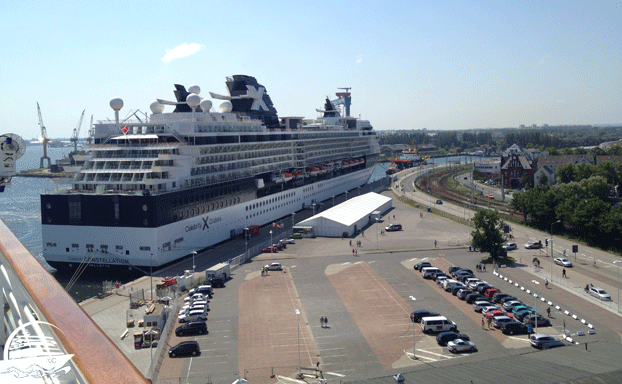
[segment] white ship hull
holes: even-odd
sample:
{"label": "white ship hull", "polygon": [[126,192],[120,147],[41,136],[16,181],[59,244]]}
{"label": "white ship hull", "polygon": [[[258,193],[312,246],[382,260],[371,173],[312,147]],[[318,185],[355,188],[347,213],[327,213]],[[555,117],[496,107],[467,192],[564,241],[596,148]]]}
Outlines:
{"label": "white ship hull", "polygon": [[[156,228],[138,228],[60,225],[44,225],[42,236],[46,261],[55,267],[73,269],[91,255],[89,266],[137,267],[141,269],[162,266],[188,255],[194,250],[200,250],[231,238],[232,232],[236,235],[241,234],[244,228],[251,224],[262,225],[273,222],[300,210],[316,201],[321,201],[367,183],[370,178],[374,168],[370,167],[351,173],[288,190],[257,199],[249,204],[275,201],[265,205],[265,209],[254,217],[248,218],[246,208],[249,202],[239,204]],[[101,249],[101,245],[106,245],[108,253],[96,252],[90,255],[82,248],[73,246],[73,244],[94,244],[95,249]],[[171,243],[170,247],[162,248],[165,243]]]}

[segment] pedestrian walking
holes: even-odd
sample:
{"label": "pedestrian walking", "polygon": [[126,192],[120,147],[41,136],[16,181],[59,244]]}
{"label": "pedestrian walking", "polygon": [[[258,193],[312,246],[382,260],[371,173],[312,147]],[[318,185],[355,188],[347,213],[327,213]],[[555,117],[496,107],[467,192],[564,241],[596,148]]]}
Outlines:
{"label": "pedestrian walking", "polygon": [[437,240],[435,240],[434,243],[435,247],[437,247]]}
{"label": "pedestrian walking", "polygon": [[484,317],[482,317],[481,322],[482,329],[485,329],[485,322]]}
{"label": "pedestrian walking", "polygon": [[566,274],[566,270],[567,269],[563,268],[562,275],[562,277],[566,278],[567,277]]}
{"label": "pedestrian walking", "polygon": [[358,250],[355,249],[355,256],[358,256]]}
{"label": "pedestrian walking", "polygon": [[548,287],[549,282],[548,279],[545,279],[545,288],[549,288]]}
{"label": "pedestrian walking", "polygon": [[491,320],[492,322],[491,318],[487,318],[487,322],[488,328],[489,330],[491,326]]}
{"label": "pedestrian walking", "polygon": [[352,252],[353,257],[355,253],[355,249],[353,247]]}
{"label": "pedestrian walking", "polygon": [[264,269],[262,266],[261,271],[261,275],[264,276]]}
{"label": "pedestrian walking", "polygon": [[324,323],[325,327],[329,327],[327,326],[328,320],[328,318],[326,317],[324,317]]}
{"label": "pedestrian walking", "polygon": [[547,316],[550,318],[551,317],[550,312],[550,307],[547,307]]}
{"label": "pedestrian walking", "polygon": [[352,245],[352,243],[350,239],[349,244],[351,247]]}
{"label": "pedestrian walking", "polygon": [[484,264],[482,265],[483,271],[484,272],[486,272],[486,265]]}
{"label": "pedestrian walking", "polygon": [[321,327],[324,328],[324,318],[322,315],[320,319],[321,325]]}
{"label": "pedestrian walking", "polygon": [[362,231],[362,235],[364,238],[364,231]]}

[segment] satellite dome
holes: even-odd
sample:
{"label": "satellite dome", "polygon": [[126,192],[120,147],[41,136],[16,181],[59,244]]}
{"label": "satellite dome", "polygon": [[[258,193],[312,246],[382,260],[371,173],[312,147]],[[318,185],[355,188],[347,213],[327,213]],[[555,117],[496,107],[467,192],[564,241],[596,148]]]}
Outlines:
{"label": "satellite dome", "polygon": [[164,110],[164,105],[159,103],[156,99],[155,102],[154,100],[150,105],[150,109],[153,114],[161,114]]}
{"label": "satellite dome", "polygon": [[222,113],[226,113],[231,112],[232,108],[232,104],[230,101],[226,100],[220,104],[219,108]]}
{"label": "satellite dome", "polygon": [[210,111],[212,107],[212,103],[211,100],[207,99],[202,99],[200,103],[200,105],[201,109],[205,112],[209,112]]}
{"label": "satellite dome", "polygon": [[201,99],[199,95],[192,93],[186,97],[186,101],[189,107],[194,109],[195,108],[200,105]]}
{"label": "satellite dome", "polygon": [[113,110],[118,111],[122,109],[124,104],[122,99],[120,98],[115,98],[110,101],[110,105]]}
{"label": "satellite dome", "polygon": [[200,94],[200,90],[201,91],[199,86],[195,84],[193,84],[188,88],[188,92],[191,93],[198,94],[196,95]]}

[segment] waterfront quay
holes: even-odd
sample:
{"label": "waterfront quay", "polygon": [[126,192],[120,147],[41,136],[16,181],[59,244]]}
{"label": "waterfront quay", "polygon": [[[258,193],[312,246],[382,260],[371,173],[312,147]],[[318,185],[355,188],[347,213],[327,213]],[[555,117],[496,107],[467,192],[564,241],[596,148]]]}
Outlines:
{"label": "waterfront quay", "polygon": [[[529,229],[513,225],[514,242],[521,248],[511,253],[517,263],[500,268],[496,274],[489,264],[486,272],[477,272],[475,267],[486,255],[468,250],[472,228],[424,210],[431,198],[418,191],[405,194],[421,199],[420,209],[399,201],[412,173],[407,171],[398,175],[385,195],[393,198],[393,208],[354,238],[304,238],[275,254],[259,254],[232,270],[232,277],[223,288],[217,288],[210,302],[207,336],[176,337],[172,331],[178,325],[175,314],[184,297],[180,294],[173,306],[170,330],[164,333],[159,348],[135,350],[130,336],[122,340],[129,303],[126,292],[139,289],[151,290],[148,276],[120,287],[118,293],[101,300],[85,301],[82,306],[146,377],[160,383],[231,383],[239,378],[262,383],[317,381],[323,378],[330,382],[395,382],[393,375],[402,374],[406,379],[452,383],[464,378],[493,382],[501,377],[512,377],[534,382],[559,382],[597,377],[607,383],[607,375],[620,377],[618,356],[621,350],[622,321],[617,308],[617,290],[619,286],[614,269],[579,263],[567,271],[567,279],[561,279],[561,270],[537,250],[522,249],[523,242],[546,236]],[[446,271],[450,264],[472,269],[478,277],[531,306],[546,316],[544,308],[551,308],[551,326],[539,327],[538,331],[564,340],[565,347],[542,351],[531,348],[526,335],[508,336],[494,328],[482,329],[481,314],[474,312],[472,306],[444,291],[433,281],[424,279],[412,267],[419,261],[427,261]],[[410,322],[409,314],[415,309],[427,309],[441,314],[456,323],[460,332],[468,335],[477,348],[477,352],[453,354],[436,343],[435,335],[423,334],[418,324]],[[242,238],[221,245],[155,274],[153,285],[162,279],[195,267],[200,271],[235,254],[243,254],[245,248],[265,246],[280,237],[263,227],[260,237],[247,245]],[[197,340],[201,350],[200,356],[174,359],[167,356],[167,349],[183,340]],[[599,302],[580,290],[587,282],[602,287],[614,298],[611,302]],[[284,271],[271,271],[262,277],[261,268],[272,262],[281,262]],[[584,252],[592,252],[604,263],[615,260],[615,256],[584,248]],[[463,208],[446,203],[435,208],[457,213],[462,217]],[[392,223],[402,225],[402,231],[384,233],[383,228]],[[541,269],[535,270],[529,262],[536,254],[542,262]],[[326,324],[320,323],[321,316],[329,319]],[[459,365],[457,369],[440,369]]]}

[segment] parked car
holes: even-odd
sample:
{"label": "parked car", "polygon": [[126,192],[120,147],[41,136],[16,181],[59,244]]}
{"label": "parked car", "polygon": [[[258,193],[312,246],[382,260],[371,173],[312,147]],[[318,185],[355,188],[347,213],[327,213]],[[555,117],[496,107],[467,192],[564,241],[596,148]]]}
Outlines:
{"label": "parked car", "polygon": [[534,312],[524,309],[524,310],[518,311],[515,313],[514,314],[514,318],[519,321],[522,322],[524,318]]}
{"label": "parked car", "polygon": [[449,277],[443,274],[444,275],[437,275],[435,281],[436,279],[436,283],[440,286],[445,280],[449,280]]}
{"label": "parked car", "polygon": [[185,323],[175,329],[175,335],[179,337],[179,336],[183,336],[199,334],[204,334],[208,332],[206,322],[204,321],[199,321],[197,322],[191,322]]}
{"label": "parked car", "polygon": [[511,297],[511,295],[504,293],[499,292],[499,293],[494,294],[492,298],[495,303],[500,303],[503,298],[507,297]]}
{"label": "parked car", "polygon": [[285,239],[281,239],[280,241],[286,244],[295,244],[295,239],[291,238],[283,238]]}
{"label": "parked car", "polygon": [[560,265],[564,267],[572,267],[573,265],[570,261],[565,258],[555,258],[554,261],[555,264]]}
{"label": "parked car", "polygon": [[438,199],[436,200],[436,204],[443,204],[442,200]]}
{"label": "parked car", "polygon": [[524,245],[525,249],[538,249],[542,248],[542,244],[541,241],[534,242],[530,241]]}
{"label": "parked car", "polygon": [[398,231],[402,230],[402,225],[400,224],[390,224],[384,228],[386,229],[384,230],[389,231]]}
{"label": "parked car", "polygon": [[264,269],[272,271],[279,271],[283,270],[282,266],[281,264],[277,262],[274,262],[270,264],[265,266]]}
{"label": "parked car", "polygon": [[179,356],[195,356],[200,354],[200,350],[199,345],[197,341],[185,341],[176,345],[169,349],[168,353],[171,358]]}
{"label": "parked car", "polygon": [[484,284],[478,284],[476,287],[476,289],[479,293],[484,294],[485,294],[486,289],[495,288],[489,284],[485,282],[482,283]]}
{"label": "parked car", "polygon": [[546,349],[553,345],[560,343],[560,339],[544,334],[535,334],[530,336],[530,343],[533,347],[541,349]]}
{"label": "parked car", "polygon": [[509,242],[511,243],[506,243],[506,244],[502,246],[502,248],[508,251],[511,250],[516,250],[517,248],[517,244],[515,243],[513,243]]}
{"label": "parked car", "polygon": [[482,312],[482,310],[485,306],[486,307],[494,305],[490,302],[486,300],[485,301],[479,300],[480,301],[475,301],[473,304],[473,310],[476,312]]}
{"label": "parked car", "polygon": [[492,323],[495,328],[500,328],[504,325],[508,323],[514,322],[518,322],[514,319],[507,316],[498,316],[493,318]]}
{"label": "parked car", "polygon": [[527,334],[529,330],[528,326],[524,324],[517,322],[508,322],[501,327],[501,331],[505,334],[513,335],[516,334]]}
{"label": "parked car", "polygon": [[431,263],[427,262],[421,262],[414,265],[414,267],[415,270],[420,270],[425,267],[430,267],[432,266]]}
{"label": "parked car", "polygon": [[284,249],[285,247],[285,245],[280,243],[274,243],[276,244],[271,245],[275,248],[280,251]]}
{"label": "parked car", "polygon": [[448,270],[449,274],[453,276],[453,272],[454,272],[461,269],[460,267],[453,265],[455,266],[450,266]]}
{"label": "parked car", "polygon": [[475,344],[469,341],[464,340],[460,339],[455,339],[457,340],[449,341],[447,344],[448,350],[453,353],[467,351],[473,352],[477,350]]}
{"label": "parked car", "polygon": [[520,306],[516,306],[511,309],[511,312],[514,313],[514,314],[524,310],[525,310],[536,313],[535,312],[535,310],[531,307],[526,305],[522,305]]}
{"label": "parked car", "polygon": [[[191,313],[179,315],[178,319],[179,323],[193,322],[196,321],[202,321],[207,319],[207,314],[201,311],[192,311]],[[197,313],[192,313],[194,312],[199,312]]]}
{"label": "parked car", "polygon": [[491,194],[489,194],[486,196],[490,199],[494,199],[494,195],[490,193]]}
{"label": "parked car", "polygon": [[302,233],[298,232],[297,233],[293,233],[290,237],[290,238],[295,239],[302,239]]}
{"label": "parked car", "polygon": [[482,295],[478,293],[473,292],[472,294],[467,295],[466,299],[465,300],[468,304],[472,304],[476,301],[486,300],[485,296]]}
{"label": "parked car", "polygon": [[440,316],[440,314],[423,309],[421,310],[417,310],[411,313],[410,317],[412,322],[416,322],[416,323],[420,322],[423,317],[427,317]]}
{"label": "parked car", "polygon": [[437,335],[436,339],[438,344],[442,346],[446,346],[449,341],[452,341],[457,339],[461,339],[467,341],[471,340],[470,339],[468,335],[452,332],[442,332]]}
{"label": "parked car", "polygon": [[601,288],[590,286],[589,289],[589,294],[593,296],[600,299],[600,300],[611,301],[611,296],[608,294]]}
{"label": "parked car", "polygon": [[269,246],[262,249],[263,254],[264,253],[277,253],[278,251],[277,247]]}
{"label": "parked car", "polygon": [[497,305],[488,305],[490,306],[486,306],[481,309],[481,312],[484,314],[490,311],[497,310],[501,310],[499,306]]}
{"label": "parked car", "polygon": [[495,317],[502,316],[506,316],[511,318],[514,316],[510,313],[499,309],[491,309],[493,310],[489,310],[485,311],[484,316],[488,317],[486,318],[494,319]]}
{"label": "parked car", "polygon": [[448,276],[442,271],[441,270],[434,272],[434,274],[430,277],[434,280],[437,281],[439,277],[443,277],[447,278]]}
{"label": "parked car", "polygon": [[518,301],[516,300],[518,299],[513,296],[509,295],[509,296],[502,297],[499,301],[499,303],[504,304],[509,301]]}
{"label": "parked car", "polygon": [[504,304],[503,302],[503,308],[506,310],[511,311],[513,307],[519,306],[523,306],[525,304],[520,301],[514,300],[510,301],[506,301]]}
{"label": "parked car", "polygon": [[458,292],[462,289],[468,288],[466,286],[461,283],[457,283],[454,287],[451,288],[451,291],[452,295],[457,296]]}
{"label": "parked car", "polygon": [[537,326],[549,326],[552,324],[549,322],[551,321],[539,314],[530,314],[526,316],[522,320],[524,324],[531,324],[533,327],[537,321]]}
{"label": "parked car", "polygon": [[499,290],[493,287],[492,287],[488,289],[484,292],[484,294],[485,296],[491,298],[491,300],[494,296],[496,294],[500,292]]}
{"label": "parked car", "polygon": [[467,300],[466,299],[467,294],[473,293],[470,289],[466,288],[459,289],[456,295],[459,299],[463,300]]}

